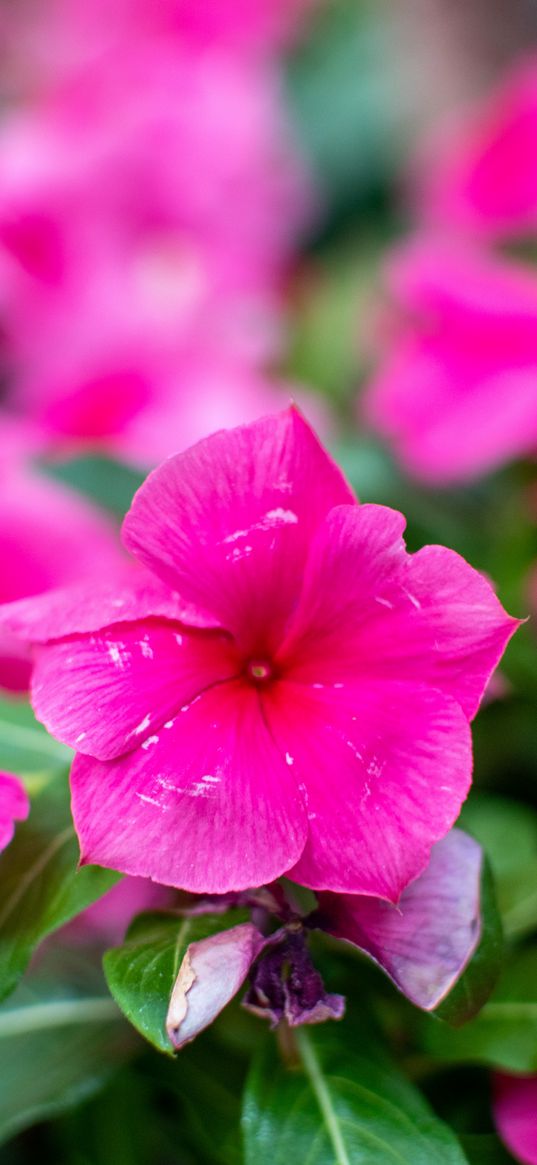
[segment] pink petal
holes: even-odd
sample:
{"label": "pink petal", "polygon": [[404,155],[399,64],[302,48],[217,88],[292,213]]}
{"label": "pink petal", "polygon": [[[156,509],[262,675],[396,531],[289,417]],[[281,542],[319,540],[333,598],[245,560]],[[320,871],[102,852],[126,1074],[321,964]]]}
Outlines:
{"label": "pink petal", "polygon": [[181,602],[178,595],[148,572],[129,564],[107,574],[106,579],[93,581],[89,587],[87,581],[68,587],[54,589],[32,598],[10,603],[0,608],[0,630],[13,635],[28,643],[44,643],[76,634],[97,631],[112,624],[133,622],[152,617],[176,621],[184,619],[193,627],[212,626],[195,609]]}
{"label": "pink petal", "polygon": [[537,64],[534,56],[516,64],[499,86],[468,112],[455,119],[428,143],[419,177],[421,186],[417,193],[422,215],[434,223],[490,238],[532,234],[537,222],[537,174],[534,160],[537,141]]}
{"label": "pink petal", "polygon": [[37,716],[54,736],[81,752],[103,760],[111,759],[139,746],[181,707],[206,688],[238,674],[238,664],[228,638],[219,633],[187,632],[178,624],[163,624],[146,621],[113,626],[91,635],[74,637],[36,649],[31,689],[33,706]]}
{"label": "pink petal", "polygon": [[537,282],[533,270],[473,248],[426,238],[418,238],[395,250],[387,266],[387,285],[394,308],[391,341],[382,350],[383,363],[367,387],[360,407],[367,421],[393,444],[398,454],[410,471],[423,479],[444,484],[477,476],[512,458],[534,453],[537,448],[537,416],[534,387],[537,370]]}
{"label": "pink petal", "polygon": [[184,957],[172,994],[166,1022],[167,1033],[177,1051],[193,1039],[212,1022],[242,986],[253,962],[264,945],[264,938],[252,923],[244,923],[189,945]]}
{"label": "pink petal", "polygon": [[537,1165],[537,1075],[529,1076],[514,1076],[497,1072],[494,1076],[494,1093],[493,1110],[495,1122],[500,1136],[514,1157],[525,1165]]}
{"label": "pink petal", "polygon": [[301,798],[265,725],[257,692],[237,683],[227,683],[201,694],[167,726],[147,738],[140,749],[119,760],[106,763],[80,756],[75,759],[72,771],[72,808],[84,860],[200,893],[225,893],[271,882],[294,864],[302,851],[307,831],[306,818]]}
{"label": "pink petal", "polygon": [[13,837],[15,820],[23,820],[29,815],[30,803],[24,787],[18,778],[10,774],[0,772],[0,850],[4,849]]}
{"label": "pink petal", "polygon": [[323,927],[336,936],[358,946],[382,966],[400,990],[416,1005],[427,1010],[437,1007],[456,982],[476,949],[480,935],[480,884],[482,853],[479,844],[460,830],[455,829],[433,847],[429,864],[423,873],[405,889],[397,906],[375,898],[356,895],[320,894],[319,901]]}
{"label": "pink petal", "polygon": [[405,522],[401,514],[382,506],[365,505],[357,507],[339,507],[328,515],[313,544],[306,571],[302,595],[279,660],[290,665],[292,678],[306,683],[368,677],[428,684],[456,699],[469,717],[474,715],[491,674],[519,623],[506,614],[488,582],[454,551],[432,545],[410,556],[401,537]]}
{"label": "pink petal", "polygon": [[138,492],[123,527],[125,544],[140,560],[180,593],[183,599],[216,616],[221,624],[240,638],[243,648],[265,652],[277,638],[296,599],[310,536],[333,505],[355,502],[352,491],[301,415],[293,408],[243,427],[214,434],[186,452],[168,460],[150,476]]}
{"label": "pink petal", "polygon": [[366,680],[309,686],[283,681],[274,696],[265,700],[265,712],[274,737],[305,797],[310,831],[303,854],[290,874],[297,881],[314,889],[372,895],[397,902],[406,885],[426,868],[432,845],[446,834],[455,821],[470,784],[472,762],[470,728],[458,704],[440,692],[419,685]]}

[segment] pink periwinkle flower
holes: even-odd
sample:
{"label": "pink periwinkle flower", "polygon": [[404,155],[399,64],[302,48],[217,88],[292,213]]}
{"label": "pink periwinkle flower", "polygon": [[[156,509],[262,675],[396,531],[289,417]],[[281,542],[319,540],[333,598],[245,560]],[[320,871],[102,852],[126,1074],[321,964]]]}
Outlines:
{"label": "pink periwinkle flower", "polygon": [[28,797],[22,784],[18,778],[10,774],[1,771],[0,776],[0,850],[4,849],[12,839],[14,832],[14,826],[16,821],[25,819],[28,815],[30,806]]}
{"label": "pink periwinkle flower", "polygon": [[391,304],[391,321],[382,342],[385,353],[379,368],[371,377],[359,406],[368,423],[390,442],[406,468],[422,480],[443,485],[475,477],[518,457],[535,454],[537,447],[537,279],[531,270],[465,246],[420,237],[395,250],[386,267],[386,282]]}
{"label": "pink periwinkle flower", "polygon": [[37,715],[55,735],[78,750],[72,771],[72,806],[83,859],[197,892],[223,893],[266,883],[286,872],[307,886],[398,899],[405,885],[426,867],[432,845],[450,829],[469,788],[472,761],[469,720],[475,713],[489,677],[517,623],[505,613],[487,581],[451,550],[433,546],[409,556],[403,543],[404,516],[383,506],[361,505],[300,414],[293,408],[247,426],[215,434],[154,470],[136,496],[123,526],[124,543],[146,569],[126,587],[80,587],[3,608],[2,625],[36,644],[32,696]]}
{"label": "pink periwinkle flower", "polygon": [[537,228],[537,57],[518,62],[499,87],[468,111],[434,134],[424,150],[419,168],[416,195],[418,209],[425,220],[437,226],[488,238],[506,238],[533,234]]}
{"label": "pink periwinkle flower", "polygon": [[503,1073],[496,1073],[494,1077],[494,1091],[493,1110],[495,1122],[500,1136],[515,1159],[525,1165],[537,1165],[537,1075],[519,1076]]}

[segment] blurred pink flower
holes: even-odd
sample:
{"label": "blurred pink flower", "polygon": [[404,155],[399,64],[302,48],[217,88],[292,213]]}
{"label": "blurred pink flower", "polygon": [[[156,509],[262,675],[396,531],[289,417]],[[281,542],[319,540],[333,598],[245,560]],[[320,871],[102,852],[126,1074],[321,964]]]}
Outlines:
{"label": "blurred pink flower", "polygon": [[488,95],[475,107],[435,134],[424,148],[416,183],[416,202],[419,213],[429,224],[488,238],[506,238],[533,234],[537,228],[537,57],[518,62],[499,87]]}
{"label": "blurred pink flower", "polygon": [[495,1122],[500,1136],[516,1160],[526,1165],[537,1165],[537,1076],[517,1076],[504,1073],[496,1073],[494,1077],[494,1096],[493,1109]]}
{"label": "blurred pink flower", "polygon": [[21,0],[15,5],[3,6],[0,13],[0,46],[3,85],[20,94],[44,94],[90,65],[111,57],[121,66],[123,53],[142,41],[159,39],[192,49],[207,49],[215,46],[236,56],[265,56],[283,50],[300,32],[318,0],[218,0],[137,0],[117,0],[112,6],[105,0],[48,0],[46,10],[38,0]]}
{"label": "blurred pink flower", "polygon": [[[31,595],[84,578],[102,578],[117,571],[123,559],[113,524],[91,503],[64,486],[19,465],[9,464],[0,468],[0,557],[3,565],[0,580],[0,601],[5,602]],[[0,632],[0,687],[13,691],[27,690],[31,668],[28,646],[7,632]]]}
{"label": "blurred pink flower", "polygon": [[[309,201],[308,186],[281,121],[277,76],[270,65],[232,57],[216,50],[192,51],[159,41],[138,44],[112,68],[94,64],[37,106],[5,118],[0,133],[0,309],[11,406],[42,423],[51,441],[100,443],[150,463],[199,435],[189,413],[199,414],[204,395],[217,424],[250,419],[275,406],[271,387],[259,369],[278,354],[281,344],[281,291],[292,249]],[[143,442],[128,432],[131,427],[144,433]],[[222,385],[218,387],[216,369],[221,368]]]}
{"label": "blurred pink flower", "polygon": [[285,872],[310,887],[377,895],[395,902],[406,884],[426,867],[432,845],[448,831],[468,790],[471,773],[470,718],[475,714],[487,681],[517,623],[506,615],[488,583],[454,552],[434,546],[408,556],[402,537],[404,517],[388,508],[357,503],[349,487],[300,415],[293,409],[245,427],[213,435],[154,471],[136,496],[124,525],[124,541],[146,569],[126,587],[78,588],[3,608],[1,625],[37,644],[32,696],[37,714],[56,735],[79,750],[72,772],[73,811],[83,859],[195,891],[217,893],[267,883]]}
{"label": "blurred pink flower", "polygon": [[28,815],[30,806],[28,797],[20,780],[13,775],[1,772],[0,777],[0,850],[4,849],[12,839],[14,831],[14,823],[18,820],[24,820]]}
{"label": "blurred pink flower", "polygon": [[126,877],[116,884],[101,898],[85,909],[62,929],[61,935],[82,944],[92,942],[104,948],[122,942],[129,926],[135,915],[144,911],[164,910],[173,906],[173,890],[159,886],[147,879],[132,877]]}
{"label": "blurred pink flower", "polygon": [[432,483],[445,484],[478,476],[514,458],[534,454],[537,448],[537,278],[531,270],[472,249],[433,239],[416,239],[394,251],[386,268],[386,281],[392,308],[384,336],[380,335],[381,365],[368,382],[360,407],[367,422],[393,445],[395,452],[410,472]]}

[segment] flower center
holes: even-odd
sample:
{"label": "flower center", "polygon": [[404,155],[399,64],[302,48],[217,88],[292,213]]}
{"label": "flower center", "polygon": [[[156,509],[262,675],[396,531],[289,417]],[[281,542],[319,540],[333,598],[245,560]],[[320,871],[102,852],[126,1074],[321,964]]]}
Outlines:
{"label": "flower center", "polygon": [[260,659],[249,660],[246,666],[246,674],[249,679],[257,685],[267,683],[273,676],[273,668],[271,663],[266,660]]}

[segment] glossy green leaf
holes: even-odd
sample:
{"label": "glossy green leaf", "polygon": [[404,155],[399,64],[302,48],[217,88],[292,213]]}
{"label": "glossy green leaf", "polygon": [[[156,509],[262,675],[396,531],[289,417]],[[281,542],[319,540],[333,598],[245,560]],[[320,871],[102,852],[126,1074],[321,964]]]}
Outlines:
{"label": "glossy green leaf", "polygon": [[485,859],[481,876],[481,935],[478,947],[463,974],[447,997],[436,1010],[435,1014],[441,1019],[456,1027],[465,1023],[478,1013],[489,997],[501,973],[503,962],[503,934],[495,896],[494,884],[488,863]]}
{"label": "glossy green leaf", "polygon": [[309,1165],[422,1165],[463,1165],[466,1159],[456,1139],[446,1125],[434,1116],[419,1093],[399,1075],[395,1068],[381,1058],[360,1031],[343,1021],[340,1025],[323,1025],[298,1031],[295,1036],[296,1059],[286,1066],[279,1057],[274,1040],[267,1040],[254,1063],[245,1094],[243,1125],[246,1165],[286,1165],[290,1161],[307,1161]]}
{"label": "glossy green leaf", "polygon": [[109,989],[123,1012],[138,1031],[160,1051],[173,1055],[173,1049],[165,1030],[165,1022],[171,994],[182,961],[190,943],[199,941],[248,919],[247,912],[236,911],[226,914],[205,915],[184,918],[176,914],[152,912],[139,915],[133,922],[122,945],[105,953],[103,965]]}
{"label": "glossy green leaf", "polygon": [[102,1085],[113,1070],[132,1050],[134,1040],[113,1001],[102,994],[89,995],[59,994],[61,987],[56,986],[53,995],[47,987],[34,986],[19,991],[0,1008],[0,1055],[4,1068],[0,1093],[0,1142],[26,1127],[65,1110],[86,1099]]}
{"label": "glossy green leaf", "polygon": [[537,949],[533,948],[513,958],[507,967],[490,1000],[475,1019],[460,1029],[453,1030],[433,1019],[424,1019],[422,1029],[423,1045],[430,1054],[442,1060],[481,1063],[520,1072],[537,1072]]}
{"label": "glossy green leaf", "polygon": [[0,857],[0,884],[2,888],[0,903],[0,999],[13,990],[24,971],[34,950],[40,942],[99,898],[119,880],[119,874],[90,865],[78,869],[79,845],[70,820],[67,790],[54,787],[35,796],[28,820],[17,827],[14,839]]}

